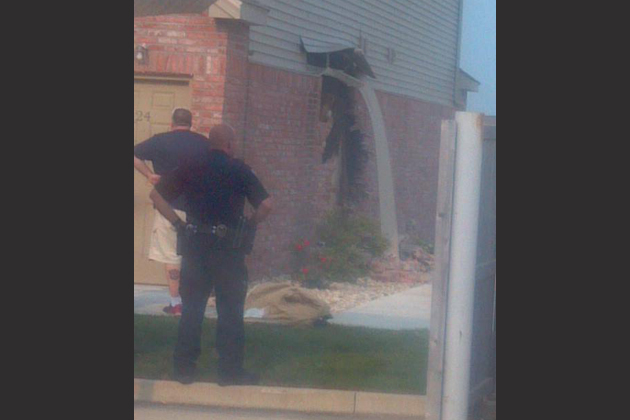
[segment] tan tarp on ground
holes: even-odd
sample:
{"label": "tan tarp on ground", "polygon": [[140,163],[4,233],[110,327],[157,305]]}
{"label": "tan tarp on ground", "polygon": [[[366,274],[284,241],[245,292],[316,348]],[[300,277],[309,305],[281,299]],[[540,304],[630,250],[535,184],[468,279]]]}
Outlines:
{"label": "tan tarp on ground", "polygon": [[257,309],[265,310],[264,320],[276,322],[289,325],[311,325],[315,321],[321,318],[327,318],[331,316],[331,311],[329,307],[326,303],[319,299],[311,292],[305,289],[286,283],[272,283],[258,286],[251,291],[246,302],[246,310]]}

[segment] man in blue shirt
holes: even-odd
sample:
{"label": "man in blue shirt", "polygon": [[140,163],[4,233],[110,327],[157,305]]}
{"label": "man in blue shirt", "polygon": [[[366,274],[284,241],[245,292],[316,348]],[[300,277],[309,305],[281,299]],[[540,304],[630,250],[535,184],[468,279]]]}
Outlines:
{"label": "man in blue shirt", "polygon": [[[134,147],[134,168],[143,174],[152,185],[156,185],[162,177],[174,171],[184,163],[197,159],[208,153],[208,139],[204,136],[191,131],[193,119],[192,113],[186,109],[178,108],[173,113],[171,131],[163,134],[159,134]],[[160,214],[156,211],[152,232],[149,259],[165,265],[171,298],[170,305],[164,308],[164,312],[177,316],[181,315],[182,309],[182,302],[179,293],[181,258],[177,253],[177,234],[172,225]],[[182,198],[170,203],[181,219],[186,220],[186,203]],[[153,163],[153,171],[146,165],[146,160]]]}

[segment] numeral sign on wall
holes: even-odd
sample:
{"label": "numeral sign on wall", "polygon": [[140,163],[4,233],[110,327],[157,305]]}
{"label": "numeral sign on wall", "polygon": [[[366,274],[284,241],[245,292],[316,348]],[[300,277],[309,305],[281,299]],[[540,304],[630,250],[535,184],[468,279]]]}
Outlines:
{"label": "numeral sign on wall", "polygon": [[143,122],[143,121],[150,122],[151,120],[151,113],[149,112],[140,111],[138,110],[139,111],[134,111],[134,123]]}

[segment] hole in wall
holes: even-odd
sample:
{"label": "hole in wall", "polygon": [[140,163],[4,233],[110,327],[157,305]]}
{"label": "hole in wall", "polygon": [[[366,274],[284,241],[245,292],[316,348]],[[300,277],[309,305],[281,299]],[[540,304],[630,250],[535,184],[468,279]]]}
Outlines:
{"label": "hole in wall", "polygon": [[326,139],[325,147],[322,158],[324,164],[334,157],[338,157],[340,167],[338,189],[338,206],[343,207],[358,203],[367,196],[364,180],[365,169],[370,156],[364,144],[365,137],[357,123],[354,89],[337,79],[324,75],[322,86],[322,97],[320,113],[320,121],[333,125]]}

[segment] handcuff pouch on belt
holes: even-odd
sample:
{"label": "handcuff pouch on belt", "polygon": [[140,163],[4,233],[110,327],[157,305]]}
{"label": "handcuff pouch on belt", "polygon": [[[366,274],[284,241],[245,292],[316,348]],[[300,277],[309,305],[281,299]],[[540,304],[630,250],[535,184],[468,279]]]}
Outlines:
{"label": "handcuff pouch on belt", "polygon": [[246,254],[250,254],[253,248],[256,230],[248,221],[245,217],[241,217],[236,228],[229,228],[226,224],[208,225],[200,225],[193,223],[188,224],[183,231],[179,232],[178,239],[178,252],[181,256],[185,248],[183,242],[188,243],[197,235],[208,235],[216,239],[213,248],[218,249],[224,249],[241,250]]}

